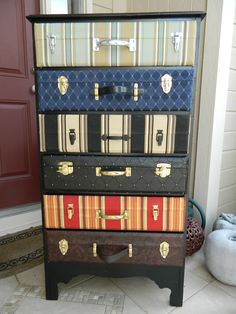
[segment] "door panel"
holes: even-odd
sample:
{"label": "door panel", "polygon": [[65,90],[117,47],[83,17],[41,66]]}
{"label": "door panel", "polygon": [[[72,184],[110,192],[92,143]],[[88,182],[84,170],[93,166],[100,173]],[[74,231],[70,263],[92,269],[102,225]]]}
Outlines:
{"label": "door panel", "polygon": [[[27,175],[29,170],[28,146],[29,138],[29,131],[27,117],[27,104],[21,103],[8,103],[6,104],[0,104],[0,113],[1,111],[0,121],[1,127],[4,128],[4,133],[1,137],[1,141],[4,148],[0,151],[1,157],[1,177],[18,176]],[[17,132],[12,130],[12,125],[14,125],[14,130],[17,130]],[[22,158],[16,158],[16,154],[19,156]],[[10,117],[11,125],[9,122],[9,116]],[[12,154],[13,151],[15,154]]]}
{"label": "door panel", "polygon": [[39,8],[38,0],[1,0],[0,5],[0,36],[1,40],[0,51],[0,154],[0,208],[4,208],[32,202],[39,200],[39,172],[36,125],[36,120],[35,97],[31,90],[31,88],[34,83],[34,77],[31,71],[33,64],[32,35],[30,23],[26,20],[25,16],[29,14],[39,14]]}
{"label": "door panel", "polygon": [[26,68],[25,59],[26,51],[24,51],[25,37],[26,36],[25,32],[24,9],[24,1],[10,0],[1,1],[0,22],[1,43],[0,48],[0,68],[1,74],[20,75],[26,76]]}

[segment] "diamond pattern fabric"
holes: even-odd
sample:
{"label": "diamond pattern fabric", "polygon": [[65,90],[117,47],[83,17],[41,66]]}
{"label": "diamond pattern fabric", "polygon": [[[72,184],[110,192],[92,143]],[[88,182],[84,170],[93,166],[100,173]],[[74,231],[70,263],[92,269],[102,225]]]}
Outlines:
{"label": "diamond pattern fabric", "polygon": [[[37,70],[38,94],[38,100],[39,112],[56,111],[153,111],[189,111],[192,106],[193,82],[195,73],[193,67],[165,67],[161,68],[83,68],[67,70]],[[138,83],[138,88],[143,89],[143,94],[138,96],[138,101],[134,101],[133,96],[119,93],[99,96],[99,100],[95,100],[94,91],[94,84],[99,83],[99,87],[124,86],[133,89],[134,83]],[[172,86],[169,93],[164,93],[161,84],[161,79],[166,73],[172,77]],[[64,75],[68,80],[68,87],[67,92],[63,95],[59,92],[57,79]]]}

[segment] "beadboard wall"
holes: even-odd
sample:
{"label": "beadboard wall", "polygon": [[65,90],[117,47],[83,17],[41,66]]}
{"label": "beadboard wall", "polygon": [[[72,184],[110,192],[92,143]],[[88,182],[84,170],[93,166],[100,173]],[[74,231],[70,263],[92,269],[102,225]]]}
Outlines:
{"label": "beadboard wall", "polygon": [[220,183],[219,197],[218,210],[218,215],[223,212],[232,213],[236,214],[236,10],[235,13],[233,28],[233,37],[231,53],[230,69],[230,73],[228,90],[227,105],[225,119],[225,125],[223,145],[222,160]]}

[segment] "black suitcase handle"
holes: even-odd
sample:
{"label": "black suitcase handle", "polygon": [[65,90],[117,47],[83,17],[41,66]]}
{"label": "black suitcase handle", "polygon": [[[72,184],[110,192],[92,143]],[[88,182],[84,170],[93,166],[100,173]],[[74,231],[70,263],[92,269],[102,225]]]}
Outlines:
{"label": "black suitcase handle", "polygon": [[144,93],[144,89],[140,88],[138,88],[138,84],[136,83],[134,83],[134,85],[129,87],[127,86],[107,86],[99,87],[99,84],[95,82],[94,87],[91,91],[91,95],[95,96],[95,100],[99,100],[99,97],[102,95],[115,94],[121,94],[131,96],[133,96],[134,101],[138,101],[138,97]]}
{"label": "black suitcase handle", "polygon": [[[119,86],[106,86],[102,87],[99,87],[98,92],[99,90],[99,95],[114,94],[123,94],[131,96],[134,94],[134,89],[133,87]],[[138,91],[139,94],[143,94],[144,90],[139,88]]]}
{"label": "black suitcase handle", "polygon": [[103,141],[110,140],[120,140],[127,141],[131,138],[127,135],[119,136],[113,136],[105,135],[105,134],[101,136],[101,138]]}

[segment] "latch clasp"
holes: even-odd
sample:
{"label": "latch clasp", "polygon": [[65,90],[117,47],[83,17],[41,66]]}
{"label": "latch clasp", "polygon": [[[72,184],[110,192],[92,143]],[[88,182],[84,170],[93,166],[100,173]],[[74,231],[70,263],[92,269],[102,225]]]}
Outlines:
{"label": "latch clasp", "polygon": [[71,220],[74,214],[74,205],[72,204],[68,204],[67,207],[67,211],[68,219]]}
{"label": "latch clasp", "polygon": [[180,48],[181,37],[183,37],[183,33],[181,32],[173,32],[171,33],[172,43],[173,43],[175,52],[178,52]]}
{"label": "latch clasp", "polygon": [[158,146],[161,146],[163,141],[163,130],[157,130],[156,139],[156,140],[158,144]]}
{"label": "latch clasp", "polygon": [[159,209],[158,205],[153,205],[153,220],[156,221],[158,220],[159,213]]}
{"label": "latch clasp", "polygon": [[59,244],[59,249],[62,255],[66,255],[67,252],[69,248],[68,241],[64,239],[63,239],[59,241],[58,246]]}
{"label": "latch clasp", "polygon": [[169,243],[168,243],[164,241],[164,243],[163,241],[160,245],[160,250],[159,248],[162,257],[165,259],[168,255],[169,253]]}
{"label": "latch clasp", "polygon": [[156,165],[155,173],[156,175],[162,177],[160,178],[164,178],[170,175],[171,173],[171,164],[164,163],[160,163]]}
{"label": "latch clasp", "polygon": [[59,76],[61,77],[58,77],[57,81],[58,89],[61,95],[65,95],[67,92],[69,86],[69,82],[67,77],[63,76]]}
{"label": "latch clasp", "polygon": [[65,161],[61,162],[59,162],[57,166],[58,166],[58,168],[57,172],[62,174],[63,175],[69,175],[73,173],[73,162]]}
{"label": "latch clasp", "polygon": [[167,74],[166,74],[162,76],[161,79],[161,86],[164,93],[167,94],[171,91],[172,85],[172,79],[171,75]]}
{"label": "latch clasp", "polygon": [[50,42],[48,42],[51,54],[54,54],[56,45],[56,35],[51,33],[50,35],[47,35],[48,41]]}
{"label": "latch clasp", "polygon": [[74,145],[76,138],[76,136],[75,129],[69,129],[69,137],[71,145]]}

